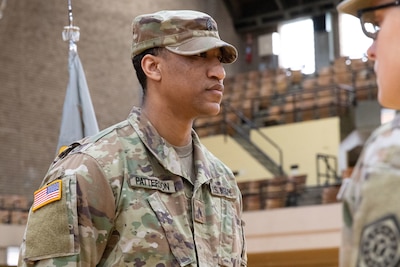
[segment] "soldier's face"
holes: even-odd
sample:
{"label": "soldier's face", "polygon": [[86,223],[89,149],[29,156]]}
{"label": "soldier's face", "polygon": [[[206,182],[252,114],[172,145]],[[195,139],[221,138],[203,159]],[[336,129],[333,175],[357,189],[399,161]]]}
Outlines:
{"label": "soldier's face", "polygon": [[[374,68],[377,75],[377,81],[379,89],[378,98],[379,102],[385,107],[396,109],[400,108],[400,37],[399,31],[400,27],[400,9],[399,5],[394,7],[375,10],[373,15],[376,22],[379,26],[380,30],[376,38],[371,46],[368,50],[368,57],[376,62]],[[380,5],[393,2],[394,1],[382,0],[378,0],[373,2],[374,7]]]}
{"label": "soldier's face", "polygon": [[184,56],[175,54],[166,50],[166,54],[161,62],[161,89],[163,92],[163,96],[169,108],[188,118],[193,118],[206,115],[216,115],[220,110],[220,104],[222,100],[223,92],[223,80],[225,77],[225,71],[221,62],[221,52],[219,47],[200,54],[191,56]]}

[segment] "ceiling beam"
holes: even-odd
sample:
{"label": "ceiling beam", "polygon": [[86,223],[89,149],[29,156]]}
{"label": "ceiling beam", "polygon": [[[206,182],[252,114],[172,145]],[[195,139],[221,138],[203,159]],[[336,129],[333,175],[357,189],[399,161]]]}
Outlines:
{"label": "ceiling beam", "polygon": [[242,10],[241,6],[240,1],[236,0],[224,0],[224,2],[231,15],[234,20],[242,17]]}
{"label": "ceiling beam", "polygon": [[281,0],[275,0],[275,2],[278,7],[279,11],[283,11],[284,10]]}
{"label": "ceiling beam", "polygon": [[286,8],[283,6],[281,0],[275,0],[279,7],[279,9],[283,8],[282,10],[270,12],[263,14],[244,18],[235,20],[235,27],[238,32],[244,32],[248,31],[261,30],[276,25],[281,22],[286,21],[297,18],[311,16],[316,16],[324,14],[331,11],[336,11],[336,6],[341,0],[322,0],[318,2],[311,3],[307,3],[300,4],[294,7]]}

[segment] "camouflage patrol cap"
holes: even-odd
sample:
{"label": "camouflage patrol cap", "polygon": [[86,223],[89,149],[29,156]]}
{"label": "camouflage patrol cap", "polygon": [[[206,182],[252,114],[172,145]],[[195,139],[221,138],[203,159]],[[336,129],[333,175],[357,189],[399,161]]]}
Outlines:
{"label": "camouflage patrol cap", "polygon": [[181,55],[195,55],[209,50],[215,48],[221,48],[223,63],[231,63],[235,61],[237,57],[237,51],[234,46],[220,39],[216,23],[214,19],[207,14],[201,12],[188,10],[166,10],[150,14],[140,15],[133,20],[133,40],[131,58],[148,49],[156,47],[164,47],[174,53]]}
{"label": "camouflage patrol cap", "polygon": [[372,5],[373,0],[344,0],[344,1],[340,3],[337,7],[337,10],[342,13],[346,13],[357,17],[357,14],[358,10],[369,7]]}

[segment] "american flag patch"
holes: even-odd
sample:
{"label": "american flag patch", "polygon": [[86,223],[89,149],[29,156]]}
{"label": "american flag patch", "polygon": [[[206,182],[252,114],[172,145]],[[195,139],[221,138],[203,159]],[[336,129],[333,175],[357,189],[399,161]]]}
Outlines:
{"label": "american flag patch", "polygon": [[61,199],[61,192],[62,184],[61,180],[57,180],[49,184],[34,192],[34,201],[32,206],[32,210],[34,211],[50,203],[58,200]]}

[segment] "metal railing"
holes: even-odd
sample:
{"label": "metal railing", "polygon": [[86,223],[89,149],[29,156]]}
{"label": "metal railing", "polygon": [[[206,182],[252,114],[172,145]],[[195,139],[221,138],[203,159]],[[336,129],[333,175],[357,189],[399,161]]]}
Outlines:
{"label": "metal railing", "polygon": [[[254,132],[260,135],[262,139],[267,141],[278,153],[279,162],[277,164],[258,147],[255,145],[258,152],[264,154],[273,164],[277,165],[279,171],[278,175],[284,175],[283,167],[283,154],[282,150],[277,143],[276,143],[264,133],[262,132],[256,124],[245,116],[241,111],[231,107],[228,102],[222,102],[223,110],[223,116],[225,124],[227,124],[223,126],[225,127],[224,131],[226,135],[228,134],[227,127],[228,126],[232,127],[235,131],[237,133],[243,138],[250,142],[251,142],[250,138],[245,129],[254,130]],[[237,124],[229,119],[227,115],[228,112],[238,117],[242,124]]]}

